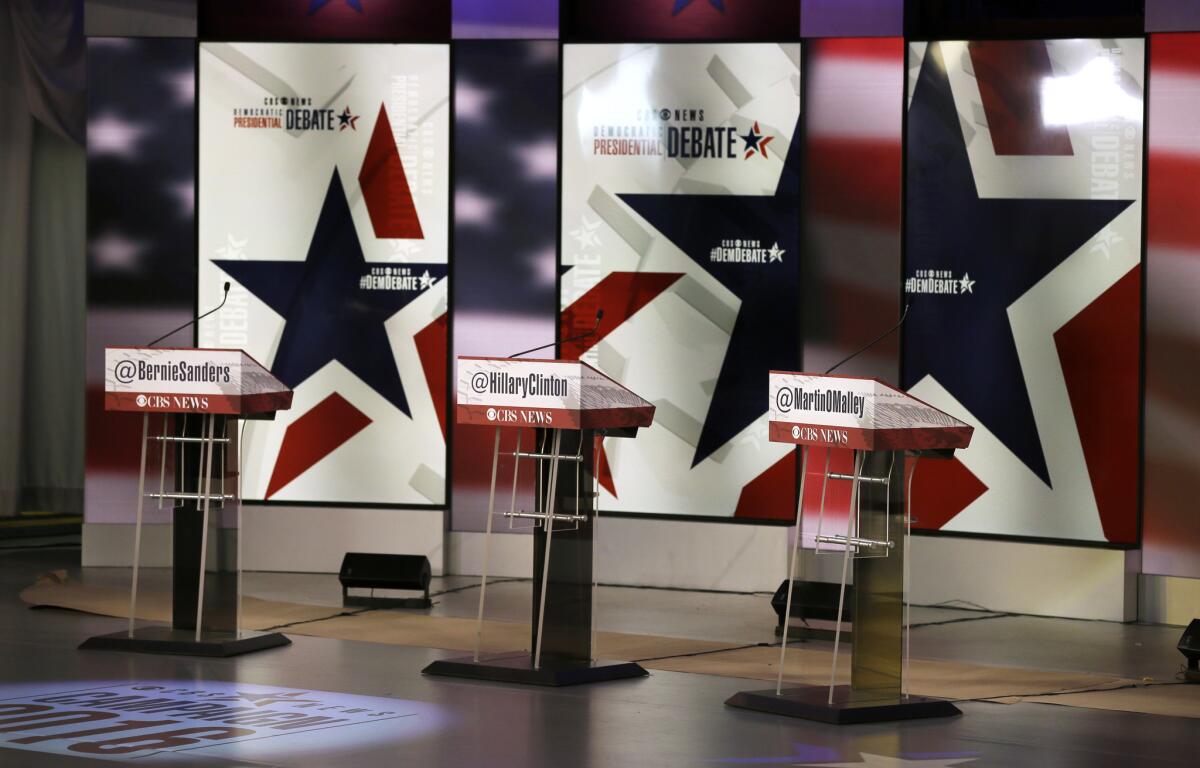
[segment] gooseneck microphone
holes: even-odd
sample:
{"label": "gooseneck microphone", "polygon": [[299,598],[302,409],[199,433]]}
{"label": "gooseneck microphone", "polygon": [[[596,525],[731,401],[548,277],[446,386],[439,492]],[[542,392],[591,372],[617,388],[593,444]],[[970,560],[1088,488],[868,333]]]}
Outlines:
{"label": "gooseneck microphone", "polygon": [[828,375],[841,366],[865,352],[890,335],[900,329],[906,320],[911,304],[911,299],[905,306],[902,314],[898,322],[892,327],[859,349],[830,367],[824,374]]}
{"label": "gooseneck microphone", "polygon": [[603,309],[598,309],[596,313],[595,324],[593,328],[585,332],[557,342],[552,342],[516,353],[508,356],[509,359],[523,356],[527,354],[551,347],[557,344],[564,344],[581,340],[594,335],[598,330],[604,314]]}
{"label": "gooseneck microphone", "polygon": [[191,319],[178,327],[150,342],[145,346],[152,347],[159,342],[184,329],[195,324],[200,320],[216,312],[222,308],[227,300],[231,285],[230,281],[225,281],[223,288],[224,293],[220,304],[208,311]]}

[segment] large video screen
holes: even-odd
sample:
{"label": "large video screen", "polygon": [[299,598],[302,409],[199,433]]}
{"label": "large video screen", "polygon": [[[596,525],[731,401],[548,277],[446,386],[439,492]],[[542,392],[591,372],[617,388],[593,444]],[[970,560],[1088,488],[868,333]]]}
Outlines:
{"label": "large video screen", "polygon": [[445,503],[447,347],[449,52],[446,45],[204,43],[200,48],[199,137],[199,306],[203,310],[220,302],[225,281],[233,284],[225,308],[199,325],[200,346],[243,349],[296,391],[292,408],[269,422],[249,422],[243,443],[246,499],[355,504],[440,505]]}
{"label": "large video screen", "polygon": [[912,394],[975,426],[973,443],[952,462],[923,462],[916,476],[913,513],[922,529],[1126,545],[1137,543],[1139,468],[1139,396],[1142,223],[1144,41],[1139,38],[910,43],[908,92],[905,299],[911,306],[903,340],[903,384]]}
{"label": "large video screen", "polygon": [[796,475],[789,446],[767,441],[766,411],[768,371],[800,367],[799,196],[800,44],[568,44],[563,55],[563,98],[560,338],[566,340],[592,330],[602,310],[597,332],[560,346],[561,357],[581,358],[656,405],[655,424],[633,440],[607,439],[600,462],[601,509],[608,512],[668,514],[715,518],[787,519],[794,515]]}

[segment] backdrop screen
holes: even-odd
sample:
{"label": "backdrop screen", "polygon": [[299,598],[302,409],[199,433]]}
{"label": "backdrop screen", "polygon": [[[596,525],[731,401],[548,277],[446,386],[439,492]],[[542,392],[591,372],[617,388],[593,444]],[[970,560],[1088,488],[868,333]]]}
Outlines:
{"label": "backdrop screen", "polygon": [[271,422],[250,422],[243,445],[246,498],[288,502],[434,504],[445,503],[445,436],[448,202],[449,54],[445,45],[203,44],[200,52],[199,307],[217,305],[225,280],[233,284],[225,309],[200,324],[200,346],[243,348],[295,391],[294,406]]}
{"label": "backdrop screen", "polygon": [[654,425],[632,440],[606,440],[601,465],[601,507],[607,511],[705,516],[779,518],[794,514],[796,470],[770,472],[791,449],[766,440],[767,371],[799,367],[799,177],[800,44],[566,45],[563,84],[561,338],[567,339],[594,328],[598,310],[604,313],[597,333],[560,347],[562,357],[581,357],[657,406]]}
{"label": "backdrop screen", "polygon": [[909,53],[905,299],[912,304],[904,336],[903,385],[916,396],[976,426],[972,445],[951,462],[923,462],[914,487],[914,513],[923,529],[1122,544],[1137,542],[1143,139],[1144,40],[1138,39],[911,43]]}

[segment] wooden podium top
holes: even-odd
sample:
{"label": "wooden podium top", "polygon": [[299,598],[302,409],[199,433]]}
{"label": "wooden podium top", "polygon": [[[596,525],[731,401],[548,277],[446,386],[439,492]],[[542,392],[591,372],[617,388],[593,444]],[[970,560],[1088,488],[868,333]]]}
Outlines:
{"label": "wooden podium top", "polygon": [[458,357],[456,417],[458,423],[479,425],[565,429],[625,429],[647,427],[652,423],[655,406],[585,363],[575,360],[564,360]]}
{"label": "wooden podium top", "polygon": [[877,379],[869,378],[771,371],[769,390],[769,439],[775,442],[869,450],[950,450],[968,447],[973,431],[973,427],[916,398]]}
{"label": "wooden podium top", "polygon": [[218,349],[125,347],[106,347],[105,352],[105,409],[111,411],[218,414],[241,416],[252,416],[290,408],[293,392],[263,366],[241,350]]}

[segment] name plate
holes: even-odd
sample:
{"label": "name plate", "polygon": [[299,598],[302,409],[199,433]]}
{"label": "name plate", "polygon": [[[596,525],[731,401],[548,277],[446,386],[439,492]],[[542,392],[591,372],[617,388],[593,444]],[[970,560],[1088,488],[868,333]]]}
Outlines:
{"label": "name plate", "polygon": [[769,437],[770,441],[863,450],[925,449],[965,448],[969,443],[973,428],[961,421],[914,397],[874,379],[771,371],[769,382]]}
{"label": "name plate", "polygon": [[564,429],[590,429],[646,427],[652,423],[654,406],[593,368],[577,361],[460,357],[458,361],[457,378],[456,416],[458,423],[483,425]]}
{"label": "name plate", "polygon": [[288,409],[293,393],[257,362],[240,350],[212,349],[110,347],[105,349],[105,410],[127,411],[242,415]]}

